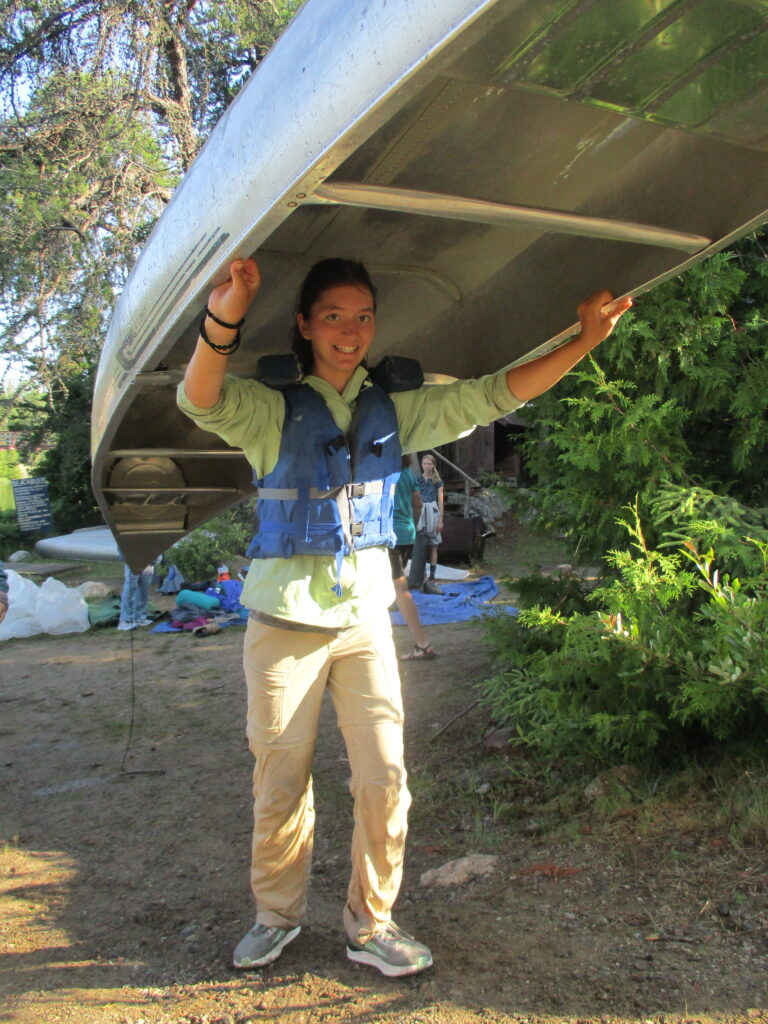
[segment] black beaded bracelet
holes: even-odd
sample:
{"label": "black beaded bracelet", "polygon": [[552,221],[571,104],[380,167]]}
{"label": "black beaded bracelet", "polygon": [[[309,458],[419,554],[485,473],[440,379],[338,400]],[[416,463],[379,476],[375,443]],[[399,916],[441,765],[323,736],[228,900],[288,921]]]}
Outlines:
{"label": "black beaded bracelet", "polygon": [[245,322],[245,316],[239,322],[232,324],[222,320],[212,313],[206,305],[205,312],[205,316],[209,317],[218,325],[225,328],[235,330],[241,328]]}
{"label": "black beaded bracelet", "polygon": [[[240,327],[244,321],[239,325],[231,325],[221,322],[209,312],[206,307],[206,311],[203,314],[200,322],[199,331],[200,336],[205,343],[218,354],[227,355],[231,354],[239,348],[241,341],[241,334]],[[205,322],[207,315],[221,326],[237,330],[234,339],[229,343],[220,345],[213,342],[208,337],[205,326]]]}

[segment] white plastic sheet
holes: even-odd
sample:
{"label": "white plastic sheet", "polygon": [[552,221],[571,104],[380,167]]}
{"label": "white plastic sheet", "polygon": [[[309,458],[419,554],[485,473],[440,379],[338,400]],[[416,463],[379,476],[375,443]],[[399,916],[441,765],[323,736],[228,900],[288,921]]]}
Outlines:
{"label": "white plastic sheet", "polygon": [[75,588],[84,599],[102,599],[110,596],[114,593],[114,589],[105,583],[98,581],[86,581]]}
{"label": "white plastic sheet", "polygon": [[88,606],[76,588],[69,588],[59,580],[50,577],[40,586],[12,571],[7,569],[9,588],[9,608],[4,620],[0,625],[0,641],[13,638],[34,636],[42,633],[61,634],[86,631],[89,627]]}

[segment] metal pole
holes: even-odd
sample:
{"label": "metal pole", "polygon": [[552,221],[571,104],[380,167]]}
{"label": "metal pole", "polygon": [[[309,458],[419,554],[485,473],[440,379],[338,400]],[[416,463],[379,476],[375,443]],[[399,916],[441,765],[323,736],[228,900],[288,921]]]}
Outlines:
{"label": "metal pole", "polygon": [[483,486],[482,484],[467,474],[443,455],[434,449],[433,449],[429,452],[440,459],[461,475],[461,476],[469,485],[480,488]]}
{"label": "metal pole", "polygon": [[433,449],[429,452],[443,461],[460,474],[464,481],[465,497],[464,518],[469,517],[469,500],[470,496],[469,492],[470,486],[483,487],[480,483],[472,478],[448,459],[436,450]]}

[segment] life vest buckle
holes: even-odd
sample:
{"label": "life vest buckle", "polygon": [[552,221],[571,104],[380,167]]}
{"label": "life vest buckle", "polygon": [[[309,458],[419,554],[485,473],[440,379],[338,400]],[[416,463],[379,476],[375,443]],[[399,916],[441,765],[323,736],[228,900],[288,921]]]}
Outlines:
{"label": "life vest buckle", "polygon": [[339,452],[343,448],[347,447],[347,438],[342,434],[340,434],[330,440],[326,445],[327,454],[332,456]]}

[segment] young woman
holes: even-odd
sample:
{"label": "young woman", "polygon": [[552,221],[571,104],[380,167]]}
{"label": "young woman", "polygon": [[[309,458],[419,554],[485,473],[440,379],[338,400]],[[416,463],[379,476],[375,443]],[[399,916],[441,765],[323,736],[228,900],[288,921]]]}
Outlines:
{"label": "young woman", "polygon": [[417,483],[422,505],[421,512],[417,526],[417,533],[421,535],[420,550],[425,549],[429,565],[429,575],[423,586],[424,591],[435,593],[441,593],[435,582],[437,559],[437,549],[442,540],[442,532],[444,521],[444,493],[443,482],[437,471],[434,455],[426,452],[421,459],[421,473],[417,479]]}
{"label": "young woman", "polygon": [[225,375],[228,355],[238,344],[238,331],[260,286],[259,268],[252,259],[233,261],[230,280],[212,290],[194,353],[179,391],[179,406],[199,425],[244,451],[259,482],[259,531],[249,551],[254,556],[241,599],[251,611],[243,651],[248,695],[247,734],[254,758],[254,822],[251,878],[257,922],[235,949],[234,966],[248,968],[272,962],[299,932],[310,871],[314,817],[311,772],[321,698],[329,689],[348,751],[354,807],[351,876],[344,913],[348,957],[392,976],[416,973],[432,965],[430,950],[397,927],[390,916],[401,882],[409,796],[403,759],[401,687],[387,609],[394,599],[387,548],[396,542],[391,526],[392,494],[403,454],[446,443],[473,425],[490,423],[547,389],[610,333],[629,300],[608,317],[600,311],[611,295],[598,293],[579,307],[581,334],[559,349],[525,365],[473,380],[388,394],[372,381],[364,364],[376,332],[376,291],[363,266],[346,260],[327,260],[313,267],[300,290],[293,343],[303,377],[300,383],[281,389]]}
{"label": "young woman", "polygon": [[397,607],[414,640],[413,649],[402,657],[402,661],[432,660],[437,656],[422,625],[417,607],[408,587],[408,583],[405,573],[405,566],[412,554],[416,533],[413,505],[413,494],[418,491],[417,477],[411,467],[409,458],[404,456],[402,470],[395,489],[394,500],[393,521],[396,543],[389,551]]}

